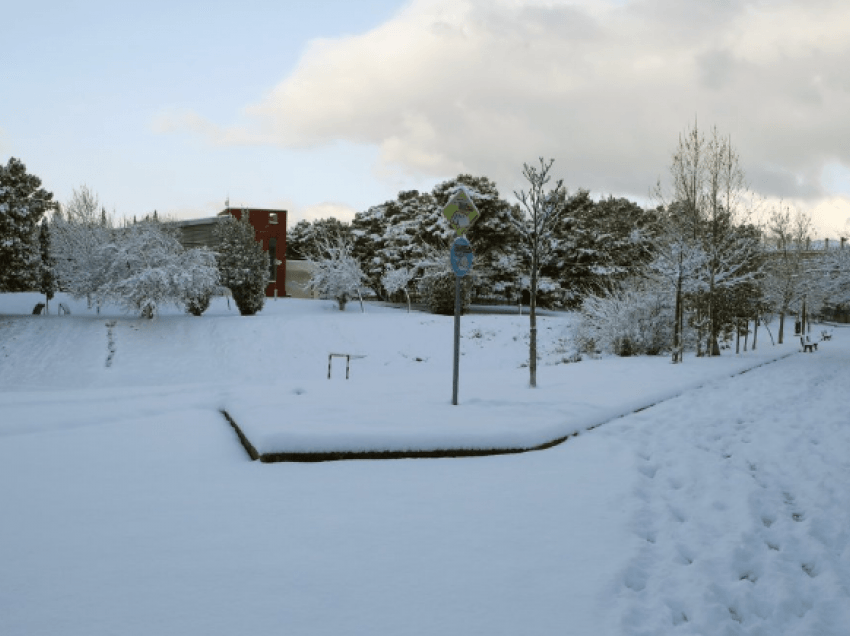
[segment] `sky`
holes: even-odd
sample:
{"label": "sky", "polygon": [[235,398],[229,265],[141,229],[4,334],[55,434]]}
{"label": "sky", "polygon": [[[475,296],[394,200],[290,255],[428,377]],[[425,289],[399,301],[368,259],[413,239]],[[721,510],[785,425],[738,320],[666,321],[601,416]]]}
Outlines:
{"label": "sky", "polygon": [[333,216],[346,220],[409,189],[426,190],[461,173],[490,177],[506,199],[524,186],[521,167],[542,157],[554,159],[553,175],[573,191],[585,187],[596,197],[622,195],[647,205],[654,184],[668,185],[670,161],[680,135],[693,125],[731,138],[762,217],[780,203],[811,214],[821,236],[850,233],[850,4],[842,0],[571,0],[357,0],[201,2],[151,0],[141,4],[90,0],[32,1],[3,8],[4,53],[0,71],[0,162],[17,156],[62,203],[84,184],[96,192],[104,206],[121,218],[152,213],[179,218],[209,217],[230,204],[289,210],[289,222]]}

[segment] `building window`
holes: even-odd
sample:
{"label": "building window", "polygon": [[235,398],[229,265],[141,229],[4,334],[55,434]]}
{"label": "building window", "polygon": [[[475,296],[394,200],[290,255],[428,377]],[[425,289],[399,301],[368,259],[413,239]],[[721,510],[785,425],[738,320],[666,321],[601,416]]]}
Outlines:
{"label": "building window", "polygon": [[277,213],[270,213],[269,216],[269,223],[272,224],[278,224],[278,217]]}
{"label": "building window", "polygon": [[272,283],[276,281],[276,273],[277,269],[276,258],[276,238],[269,238],[269,248],[268,252],[269,256],[269,264],[270,268],[269,279]]}

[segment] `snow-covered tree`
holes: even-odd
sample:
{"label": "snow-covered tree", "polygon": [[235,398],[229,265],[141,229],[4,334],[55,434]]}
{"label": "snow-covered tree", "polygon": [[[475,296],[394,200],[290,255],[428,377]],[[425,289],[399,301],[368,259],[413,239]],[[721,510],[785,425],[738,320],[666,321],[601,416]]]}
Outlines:
{"label": "snow-covered tree", "polygon": [[[467,174],[462,174],[451,180],[438,184],[432,192],[436,208],[435,215],[440,222],[441,232],[446,226],[441,211],[458,190],[463,189],[480,212],[479,218],[465,235],[473,247],[475,255],[474,282],[478,295],[508,299],[516,299],[520,291],[517,287],[518,274],[523,268],[524,253],[520,236],[515,225],[521,218],[520,211],[501,197],[495,183],[485,177],[477,177]],[[451,240],[450,235],[440,241],[440,246]]]}
{"label": "snow-covered tree", "polygon": [[353,256],[351,243],[342,238],[334,240],[321,241],[320,252],[325,256],[311,261],[313,265],[313,273],[306,286],[323,297],[336,299],[340,310],[344,310],[348,300],[355,295],[360,299],[361,311],[365,310],[363,306],[362,293],[366,286],[367,279],[361,268],[358,260]]}
{"label": "snow-covered tree", "polygon": [[[760,250],[758,232],[748,229],[748,218],[753,209],[752,197],[748,195],[738,157],[728,138],[721,137],[715,127],[707,140],[695,123],[680,138],[671,163],[672,195],[667,203],[659,183],[655,194],[668,214],[664,221],[667,242],[677,245],[676,251],[683,257],[688,251],[701,250],[705,255],[702,269],[691,273],[700,278],[699,285],[679,278],[676,287],[676,329],[673,338],[679,340],[684,328],[685,303],[690,302],[695,310],[692,319],[697,332],[697,354],[719,355],[718,336],[727,326],[721,309],[724,296],[729,296],[737,285],[747,285],[759,275]],[[682,293],[687,286],[699,288],[690,299]],[[680,361],[681,347],[673,346],[674,361]],[[683,275],[685,270],[679,267],[678,272]]]}
{"label": "snow-covered tree", "polygon": [[702,245],[691,240],[681,227],[682,217],[677,212],[678,206],[673,205],[664,217],[663,230],[654,247],[655,257],[647,267],[648,274],[655,280],[658,287],[666,290],[674,299],[674,308],[672,318],[671,339],[672,363],[679,363],[683,361],[684,344],[686,340],[685,299],[693,296],[704,289],[700,274],[705,268],[707,257]]}
{"label": "snow-covered tree", "polygon": [[528,164],[523,165],[523,176],[528,182],[530,190],[515,192],[524,213],[524,217],[513,221],[514,226],[521,237],[530,259],[530,332],[529,359],[530,387],[536,387],[537,354],[537,338],[536,313],[538,282],[541,268],[549,259],[555,244],[553,229],[566,209],[564,203],[566,195],[562,180],[558,181],[553,189],[546,190],[546,186],[551,179],[550,172],[554,160],[545,161],[541,156],[539,168]]}
{"label": "snow-covered tree", "polygon": [[102,260],[107,263],[106,280],[98,290],[98,297],[118,303],[146,318],[153,318],[162,306],[169,304],[195,303],[197,308],[203,304],[203,298],[207,299],[218,290],[218,270],[213,253],[206,249],[197,248],[189,250],[184,249],[174,233],[158,222],[145,221],[112,232],[112,240],[102,248]]}
{"label": "snow-covered tree", "polygon": [[817,267],[813,267],[804,254],[811,238],[812,219],[809,214],[800,210],[795,210],[793,215],[789,206],[785,206],[781,203],[771,211],[767,226],[770,243],[766,249],[767,255],[762,285],[765,301],[780,317],[778,336],[779,345],[784,342],[784,324],[786,315],[794,305],[799,304],[807,290],[812,288],[818,280]]}
{"label": "snow-covered tree", "polygon": [[408,287],[410,282],[413,278],[415,271],[406,267],[402,267],[398,269],[388,269],[382,277],[381,282],[384,289],[390,295],[400,292],[404,292],[408,307],[408,313],[410,313],[411,307],[410,297]]}
{"label": "snow-covered tree", "polygon": [[218,266],[222,285],[230,289],[241,315],[254,315],[263,308],[269,268],[267,255],[255,238],[255,231],[249,222],[249,211],[242,209],[239,220],[232,217],[221,219],[214,229],[214,234],[218,242]]}
{"label": "snow-covered tree", "polygon": [[317,249],[320,242],[327,240],[333,241],[338,238],[349,238],[351,231],[350,225],[333,217],[324,219],[317,219],[313,221],[301,220],[287,231],[287,259],[294,260],[304,260],[318,257]]}
{"label": "snow-covered tree", "polygon": [[446,246],[450,233],[447,223],[442,218],[434,198],[429,194],[413,190],[399,193],[397,200],[387,202],[356,214],[352,222],[353,254],[359,261],[368,278],[370,287],[382,296],[381,279],[387,268],[397,269],[403,267],[413,270],[419,269],[418,265],[432,250]]}
{"label": "snow-covered tree", "polygon": [[85,184],[78,189],[74,189],[68,202],[58,210],[54,218],[52,240],[52,252],[56,268],[57,277],[60,288],[78,298],[86,297],[90,308],[95,301],[99,304],[102,299],[96,298],[97,291],[107,282],[108,260],[104,260],[105,254],[102,248],[113,240],[113,221],[100,204],[97,194]]}
{"label": "snow-covered tree", "polygon": [[51,238],[48,218],[43,218],[39,233],[39,243],[41,260],[38,275],[39,291],[45,295],[45,313],[49,312],[49,302],[54,297],[56,288],[55,264],[51,252]]}
{"label": "snow-covered tree", "polygon": [[0,291],[26,291],[37,287],[41,259],[38,240],[37,226],[43,215],[54,206],[52,193],[41,188],[41,181],[38,177],[28,174],[25,166],[19,159],[11,157],[6,166],[0,165]]}

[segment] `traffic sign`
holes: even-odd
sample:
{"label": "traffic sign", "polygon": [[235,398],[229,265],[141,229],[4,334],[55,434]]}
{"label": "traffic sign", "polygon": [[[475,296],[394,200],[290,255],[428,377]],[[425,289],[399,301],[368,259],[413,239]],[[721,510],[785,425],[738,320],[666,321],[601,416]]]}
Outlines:
{"label": "traffic sign", "polygon": [[480,215],[478,210],[467,193],[463,189],[459,189],[449,201],[442,211],[457,236],[462,236],[474,223]]}
{"label": "traffic sign", "polygon": [[472,268],[473,256],[472,248],[470,242],[464,237],[457,237],[451,246],[450,257],[452,268],[457,277],[464,277]]}

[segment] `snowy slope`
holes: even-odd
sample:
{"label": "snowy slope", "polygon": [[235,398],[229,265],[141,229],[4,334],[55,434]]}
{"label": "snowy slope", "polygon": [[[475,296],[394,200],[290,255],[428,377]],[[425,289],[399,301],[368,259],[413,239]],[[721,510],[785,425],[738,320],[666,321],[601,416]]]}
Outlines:
{"label": "snowy slope", "polygon": [[[36,296],[0,295],[0,582],[0,633],[5,634],[535,634],[845,634],[850,617],[848,418],[843,396],[850,377],[850,332],[841,330],[815,354],[801,354],[793,344],[776,348],[760,333],[759,351],[673,366],[661,359],[608,359],[561,365],[566,315],[542,320],[544,356],[536,392],[525,387],[526,317],[473,315],[465,317],[460,406],[451,407],[451,320],[375,306],[338,313],[329,303],[280,299],[254,318],[240,318],[220,303],[200,319],[175,314],[144,322],[109,309],[97,316],[77,302],[70,317],[29,317]],[[239,410],[260,440],[303,439],[312,447],[348,435],[347,447],[362,442],[358,429],[386,448],[402,428],[406,441],[456,443],[459,427],[490,433],[489,442],[565,431],[677,394],[676,398],[608,423],[546,451],[500,457],[266,465],[250,461],[217,409]],[[327,353],[335,349],[360,354],[346,383],[341,365],[327,381]],[[732,378],[736,371],[777,358],[782,360]],[[108,368],[108,331],[112,322],[114,353]]]}

